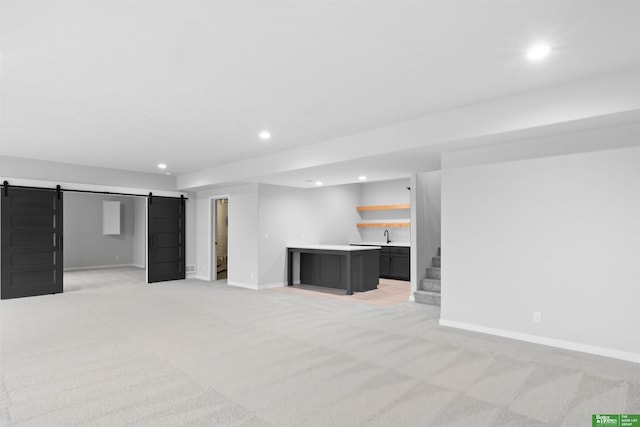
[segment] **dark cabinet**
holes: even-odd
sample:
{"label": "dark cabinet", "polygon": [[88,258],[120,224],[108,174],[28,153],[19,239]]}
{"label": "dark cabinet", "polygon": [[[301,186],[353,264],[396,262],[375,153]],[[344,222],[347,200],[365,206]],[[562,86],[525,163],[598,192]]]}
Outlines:
{"label": "dark cabinet", "polygon": [[[347,289],[347,260],[344,254],[337,254],[329,250],[325,251],[317,250],[318,251],[300,253],[300,282],[304,284],[322,286],[340,289]],[[351,252],[351,290],[358,292],[363,292],[376,289],[379,281],[378,270],[379,255],[377,250],[363,250]]]}
{"label": "dark cabinet", "polygon": [[379,254],[379,277],[384,278],[409,281],[410,279],[410,247],[398,246],[381,246]]}
{"label": "dark cabinet", "polygon": [[379,277],[398,280],[410,280],[410,247],[384,246],[381,247],[379,258],[380,270]]}
{"label": "dark cabinet", "polygon": [[401,280],[410,280],[410,248],[389,248],[392,249],[402,249],[402,251],[390,251],[389,256],[389,269],[388,278],[396,279]]}
{"label": "dark cabinet", "polygon": [[390,273],[390,257],[388,251],[384,250],[387,249],[383,247],[380,252],[379,259],[380,268],[379,277],[387,277]]}

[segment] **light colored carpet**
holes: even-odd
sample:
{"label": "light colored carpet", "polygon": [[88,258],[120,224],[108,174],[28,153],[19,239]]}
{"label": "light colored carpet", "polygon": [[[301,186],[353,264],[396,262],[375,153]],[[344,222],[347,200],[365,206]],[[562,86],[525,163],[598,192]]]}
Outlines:
{"label": "light colored carpet", "polygon": [[635,364],[446,328],[438,327],[439,308],[409,302],[383,308],[271,290],[255,291],[193,280],[145,285],[142,271],[124,269],[67,273],[64,294],[0,301],[0,426],[170,426],[174,425],[241,426],[591,426],[592,413],[640,413],[640,368]]}

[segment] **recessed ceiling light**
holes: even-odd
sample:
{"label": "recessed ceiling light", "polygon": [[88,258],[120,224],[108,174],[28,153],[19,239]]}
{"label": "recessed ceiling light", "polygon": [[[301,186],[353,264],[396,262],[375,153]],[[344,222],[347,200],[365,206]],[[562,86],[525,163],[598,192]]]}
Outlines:
{"label": "recessed ceiling light", "polygon": [[171,175],[171,172],[166,172],[166,175]]}
{"label": "recessed ceiling light", "polygon": [[159,163],[157,167],[160,169],[166,169],[167,167],[167,165],[163,163]]}
{"label": "recessed ceiling light", "polygon": [[323,182],[321,181],[316,181],[315,184],[317,186],[322,186],[323,184]]}
{"label": "recessed ceiling light", "polygon": [[266,131],[261,131],[259,134],[260,139],[264,140],[268,140],[272,137],[271,136],[270,132]]}
{"label": "recessed ceiling light", "polygon": [[550,54],[551,48],[548,44],[543,43],[539,43],[531,46],[527,52],[527,58],[531,60],[536,61],[544,58]]}
{"label": "recessed ceiling light", "polygon": [[360,177],[359,175],[358,180],[363,181],[367,179],[367,177],[363,175],[361,176]]}

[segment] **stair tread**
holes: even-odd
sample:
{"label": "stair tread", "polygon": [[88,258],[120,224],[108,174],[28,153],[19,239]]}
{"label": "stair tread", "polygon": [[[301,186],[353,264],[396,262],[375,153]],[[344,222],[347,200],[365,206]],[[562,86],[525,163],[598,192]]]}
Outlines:
{"label": "stair tread", "polygon": [[441,294],[438,292],[418,290],[414,292],[414,298],[416,303],[434,306],[441,306]]}
{"label": "stair tread", "polygon": [[414,291],[414,292],[427,295],[440,296],[441,294],[441,292],[437,291],[419,290]]}
{"label": "stair tread", "polygon": [[426,277],[432,279],[440,279],[441,277],[441,268],[439,267],[427,267],[426,272]]}

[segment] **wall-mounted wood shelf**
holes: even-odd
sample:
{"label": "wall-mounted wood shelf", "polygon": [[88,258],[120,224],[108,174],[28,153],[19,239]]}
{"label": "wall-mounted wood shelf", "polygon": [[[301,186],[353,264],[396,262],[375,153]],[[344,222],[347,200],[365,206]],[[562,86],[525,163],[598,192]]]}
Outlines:
{"label": "wall-mounted wood shelf", "polygon": [[358,206],[357,209],[359,211],[366,211],[389,210],[399,210],[410,209],[410,204],[396,204],[394,205],[380,205],[362,206]]}
{"label": "wall-mounted wood shelf", "polygon": [[373,227],[382,228],[403,227],[410,227],[410,223],[408,222],[395,222],[379,223],[375,223],[371,222],[373,223],[358,223],[357,226],[359,228],[368,228]]}

